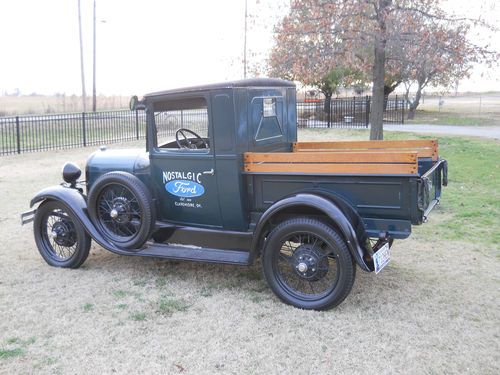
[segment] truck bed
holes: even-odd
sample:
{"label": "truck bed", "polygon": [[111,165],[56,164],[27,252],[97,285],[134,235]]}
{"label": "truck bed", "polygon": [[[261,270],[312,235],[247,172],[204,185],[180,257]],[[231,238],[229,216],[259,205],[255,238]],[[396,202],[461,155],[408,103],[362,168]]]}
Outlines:
{"label": "truck bed", "polygon": [[385,230],[394,238],[406,238],[410,233],[412,224],[420,224],[425,221],[430,211],[439,201],[441,193],[441,185],[446,184],[446,161],[439,159],[437,140],[413,140],[411,141],[366,141],[344,142],[297,142],[293,144],[293,152],[245,153],[244,158],[244,168],[251,205],[251,209],[257,216],[275,202],[288,195],[303,191],[320,190],[331,193],[345,201],[355,209],[364,221],[365,228],[371,237]]}
{"label": "truck bed", "polygon": [[293,152],[283,153],[246,153],[244,157],[246,172],[285,173],[343,174],[370,175],[411,175],[415,176],[424,174],[438,159],[438,144],[436,140],[410,140],[408,141],[358,141],[336,142],[297,142],[293,144]]}

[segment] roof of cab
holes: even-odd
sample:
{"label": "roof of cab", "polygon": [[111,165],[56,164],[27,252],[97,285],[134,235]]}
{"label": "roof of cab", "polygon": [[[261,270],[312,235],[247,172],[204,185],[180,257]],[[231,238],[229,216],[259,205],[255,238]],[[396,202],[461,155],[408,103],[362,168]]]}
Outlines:
{"label": "roof of cab", "polygon": [[159,96],[175,94],[181,94],[193,92],[212,90],[232,88],[266,87],[295,87],[294,82],[273,78],[254,78],[252,79],[248,79],[224,82],[197,86],[174,89],[150,93],[144,95],[145,98]]}

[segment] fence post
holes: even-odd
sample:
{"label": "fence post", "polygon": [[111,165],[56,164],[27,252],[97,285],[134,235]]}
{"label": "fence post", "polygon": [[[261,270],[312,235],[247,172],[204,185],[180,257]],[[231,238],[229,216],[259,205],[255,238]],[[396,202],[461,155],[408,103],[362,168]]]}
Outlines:
{"label": "fence post", "polygon": [[366,113],[365,126],[367,129],[369,124],[370,110],[370,99],[368,95],[366,95],[366,103],[365,108],[366,106]]}
{"label": "fence post", "polygon": [[19,116],[16,116],[16,133],[17,149],[17,153],[19,154],[21,153],[20,138],[20,127]]}
{"label": "fence post", "polygon": [[404,123],[404,115],[406,104],[406,99],[404,98],[402,102],[402,114],[401,121],[403,125]]}
{"label": "fence post", "polygon": [[138,141],[139,137],[139,124],[138,111],[136,108],[135,112],[136,124],[136,138]]}
{"label": "fence post", "polygon": [[85,112],[82,112],[82,129],[83,141],[83,145],[85,148],[87,144],[86,137],[86,116]]}
{"label": "fence post", "polygon": [[356,96],[353,96],[353,109],[352,118],[353,116],[351,127],[354,127],[356,123]]}
{"label": "fence post", "polygon": [[398,97],[396,93],[395,102],[395,110],[396,115],[395,117],[397,121],[398,111]]}

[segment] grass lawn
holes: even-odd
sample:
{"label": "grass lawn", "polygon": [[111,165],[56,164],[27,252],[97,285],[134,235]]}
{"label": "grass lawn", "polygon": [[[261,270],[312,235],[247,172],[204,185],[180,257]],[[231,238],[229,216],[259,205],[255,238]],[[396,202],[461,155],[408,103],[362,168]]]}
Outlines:
{"label": "grass lawn", "polygon": [[[500,206],[499,177],[500,141],[438,136],[440,155],[449,160],[449,186],[443,189],[442,203],[431,213],[428,223],[414,227],[410,238],[393,243],[391,263],[378,275],[358,270],[352,292],[342,304],[333,310],[321,312],[299,310],[283,304],[272,294],[262,277],[259,262],[250,267],[172,261],[160,259],[119,256],[104,250],[94,243],[85,264],[76,270],[49,267],[37,253],[31,225],[19,226],[19,213],[28,209],[28,202],[37,190],[60,183],[60,166],[69,159],[83,166],[86,158],[96,147],[22,154],[0,157],[0,236],[2,240],[0,257],[0,374],[62,373],[175,374],[274,374],[278,373],[343,374],[389,373],[456,374],[500,374],[500,327],[499,250]],[[368,139],[368,130],[308,130],[299,130],[299,140]],[[407,133],[386,132],[386,139],[429,138]],[[110,147],[144,147],[144,140]]]}

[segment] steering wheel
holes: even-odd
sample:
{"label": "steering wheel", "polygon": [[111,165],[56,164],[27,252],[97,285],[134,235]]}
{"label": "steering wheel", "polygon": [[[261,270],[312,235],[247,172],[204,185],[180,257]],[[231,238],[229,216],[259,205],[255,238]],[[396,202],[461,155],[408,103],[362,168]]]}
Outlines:
{"label": "steering wheel", "polygon": [[[175,136],[176,141],[179,148],[193,149],[204,148],[208,149],[209,147],[205,140],[203,138],[193,131],[185,128],[181,128],[176,131]],[[191,141],[186,135],[186,133],[190,133],[192,135],[197,139]],[[179,139],[179,135],[182,135],[183,139]]]}

